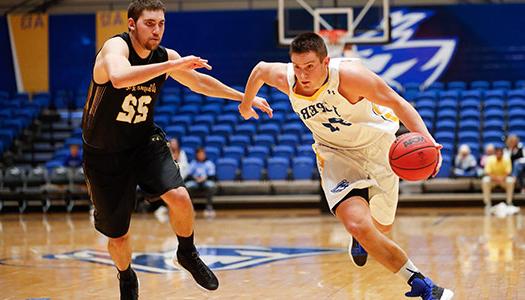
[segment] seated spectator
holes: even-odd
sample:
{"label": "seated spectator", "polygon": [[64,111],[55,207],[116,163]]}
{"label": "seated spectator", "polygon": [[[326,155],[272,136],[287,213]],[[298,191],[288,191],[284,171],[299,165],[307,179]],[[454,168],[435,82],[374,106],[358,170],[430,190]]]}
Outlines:
{"label": "seated spectator", "polygon": [[168,144],[172,155],[173,160],[177,162],[179,166],[181,176],[184,180],[188,175],[188,170],[189,166],[187,156],[185,152],[185,151],[180,148],[178,140],[175,138],[171,138]]}
{"label": "seated spectator", "polygon": [[512,167],[513,171],[512,174],[516,179],[518,183],[520,188],[522,189],[522,193],[525,192],[525,185],[523,181],[524,177],[525,157],[523,150],[523,147],[517,135],[512,134],[507,137],[506,142],[506,148],[504,154],[511,158]]}
{"label": "seated spectator", "polygon": [[471,153],[469,146],[464,144],[459,147],[458,153],[455,159],[453,173],[454,177],[478,177],[478,170],[477,163],[475,157]]}
{"label": "seated spectator", "polygon": [[82,154],[81,156],[79,145],[73,144],[69,146],[70,152],[68,156],[64,161],[64,166],[66,167],[73,168],[77,168],[81,166],[82,166]]}
{"label": "seated spectator", "polygon": [[207,204],[204,212],[205,216],[210,217],[215,216],[215,212],[213,209],[213,196],[216,192],[215,175],[215,164],[209,160],[207,160],[204,148],[197,148],[195,156],[197,158],[190,163],[189,170],[188,181],[186,182],[186,186],[190,192],[205,192],[207,199]]}
{"label": "seated spectator", "polygon": [[485,146],[485,151],[480,160],[480,167],[483,168],[485,167],[486,162],[487,158],[495,154],[495,148],[494,144],[490,143]]}
{"label": "seated spectator", "polygon": [[485,175],[482,180],[482,188],[484,199],[484,203],[487,208],[491,206],[491,193],[493,188],[500,185],[506,192],[506,199],[507,205],[512,205],[512,200],[515,182],[515,178],[511,176],[512,168],[511,161],[509,157],[503,155],[503,149],[499,146],[495,148],[495,155],[488,157],[485,166]]}

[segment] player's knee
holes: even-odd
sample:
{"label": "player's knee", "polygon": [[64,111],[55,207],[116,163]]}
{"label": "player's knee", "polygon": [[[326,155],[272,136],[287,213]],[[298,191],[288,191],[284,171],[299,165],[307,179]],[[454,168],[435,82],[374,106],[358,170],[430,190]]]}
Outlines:
{"label": "player's knee", "polygon": [[191,200],[187,191],[183,188],[178,188],[169,191],[160,197],[166,202],[166,203],[169,207],[173,207],[180,210],[186,207],[191,207],[192,205]]}
{"label": "player's knee", "polygon": [[345,227],[350,234],[354,237],[359,240],[363,237],[367,235],[371,228],[370,227],[370,223],[363,220],[355,219],[351,219],[353,220],[348,220],[344,222]]}
{"label": "player's knee", "polygon": [[127,244],[129,240],[129,234],[125,234],[125,235],[115,238],[109,238],[109,242],[110,246],[117,248],[120,248]]}
{"label": "player's knee", "polygon": [[392,229],[392,225],[384,225],[377,222],[375,222],[375,225],[376,227],[381,233],[386,234],[390,233]]}

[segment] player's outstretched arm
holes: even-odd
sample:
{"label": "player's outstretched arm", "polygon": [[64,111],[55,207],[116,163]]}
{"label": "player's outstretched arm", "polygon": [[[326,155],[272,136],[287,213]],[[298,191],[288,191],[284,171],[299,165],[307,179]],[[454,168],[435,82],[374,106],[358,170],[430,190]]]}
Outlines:
{"label": "player's outstretched arm", "polygon": [[[168,74],[175,80],[186,86],[195,92],[208,96],[222,98],[239,101],[243,99],[244,94],[224,84],[220,81],[211,76],[192,70],[174,70]],[[257,96],[253,104],[253,105],[271,116],[273,112],[266,100]],[[170,61],[180,59],[180,55],[173,50],[167,48]]]}
{"label": "player's outstretched arm", "polygon": [[258,115],[252,107],[252,104],[259,90],[265,83],[278,89],[283,93],[288,94],[288,85],[286,76],[287,74],[287,65],[282,63],[273,63],[259,62],[252,71],[249,77],[246,85],[244,97],[239,107],[239,111],[243,118],[248,119],[252,117],[258,120]]}
{"label": "player's outstretched arm", "polygon": [[[433,142],[439,150],[443,147],[434,140],[421,117],[415,108],[407,101],[386,84],[386,82],[373,72],[359,62],[345,62],[340,69],[340,91],[345,96],[352,98],[364,97],[369,100],[382,106],[391,108],[396,115],[410,131],[421,133]],[[438,173],[441,162],[441,155],[440,162],[433,175]]]}
{"label": "player's outstretched arm", "polygon": [[169,60],[165,62],[132,67],[128,59],[129,50],[125,41],[120,38],[116,37],[107,41],[104,45],[97,57],[94,69],[94,78],[96,83],[105,83],[110,81],[115,88],[122,88],[137,85],[150,80],[156,77],[174,70],[192,70],[198,68],[211,68],[207,63],[207,61],[198,57],[192,56],[185,57],[178,60]]}

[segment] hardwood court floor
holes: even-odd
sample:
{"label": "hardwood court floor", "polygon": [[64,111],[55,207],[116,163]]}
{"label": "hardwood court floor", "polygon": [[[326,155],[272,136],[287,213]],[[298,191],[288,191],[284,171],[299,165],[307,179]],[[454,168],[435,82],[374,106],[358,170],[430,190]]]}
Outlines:
{"label": "hardwood court floor", "polygon": [[[221,211],[213,221],[199,217],[196,222],[196,240],[206,261],[221,270],[216,271],[221,283],[218,291],[210,293],[197,288],[187,275],[172,268],[170,260],[177,243],[167,223],[161,223],[151,214],[133,215],[132,228],[134,250],[143,253],[135,257],[135,267],[148,272],[138,272],[141,283],[141,299],[367,299],[374,300],[405,299],[403,295],[408,289],[403,281],[389,272],[371,258],[363,269],[354,268],[346,253],[347,235],[334,217],[320,214],[314,210]],[[400,209],[392,236],[409,254],[418,267],[440,284],[452,288],[456,294],[455,299],[525,299],[525,231],[523,221],[523,213],[502,219],[484,216],[482,209]],[[88,213],[56,214],[0,215],[0,299],[118,299],[118,283],[115,268],[97,262],[108,262],[105,238],[94,231]]]}

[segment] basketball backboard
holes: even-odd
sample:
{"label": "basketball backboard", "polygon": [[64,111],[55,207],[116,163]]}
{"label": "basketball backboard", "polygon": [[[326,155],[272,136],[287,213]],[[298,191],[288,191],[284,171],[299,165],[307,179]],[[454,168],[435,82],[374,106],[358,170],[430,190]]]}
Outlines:
{"label": "basketball backboard", "polygon": [[282,45],[289,45],[295,36],[303,32],[312,31],[319,33],[324,30],[343,30],[347,33],[343,38],[345,43],[356,44],[382,44],[390,42],[390,22],[389,18],[390,10],[389,0],[278,0],[278,27],[279,43]]}

